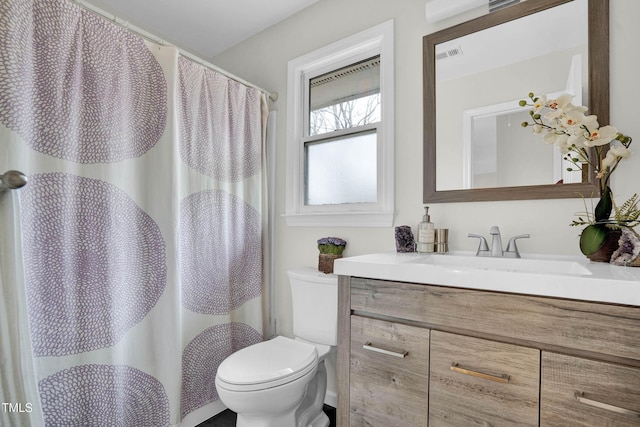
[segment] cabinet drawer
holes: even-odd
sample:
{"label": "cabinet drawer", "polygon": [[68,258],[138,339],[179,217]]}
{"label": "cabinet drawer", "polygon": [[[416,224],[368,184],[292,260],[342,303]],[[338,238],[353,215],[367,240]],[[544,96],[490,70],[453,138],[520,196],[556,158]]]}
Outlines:
{"label": "cabinet drawer", "polygon": [[640,361],[640,333],[640,308],[632,307],[492,292],[438,286],[424,285],[357,278],[351,278],[351,310],[421,322],[435,329],[454,329],[459,332],[466,331],[471,335],[479,331],[509,339],[517,340],[533,347],[541,346],[554,351],[559,347],[611,355]]}
{"label": "cabinet drawer", "polygon": [[357,426],[426,426],[428,417],[429,334],[429,330],[395,323],[356,316],[351,316],[350,392],[350,426]]}
{"label": "cabinet drawer", "polygon": [[640,426],[640,369],[547,352],[543,352],[542,359],[541,408],[541,426],[591,426],[596,427],[613,426],[617,427],[630,426]]}
{"label": "cabinet drawer", "polygon": [[429,426],[469,426],[473,425],[492,426],[538,426],[540,362],[540,350],[437,331],[432,331],[431,336],[430,398]]}

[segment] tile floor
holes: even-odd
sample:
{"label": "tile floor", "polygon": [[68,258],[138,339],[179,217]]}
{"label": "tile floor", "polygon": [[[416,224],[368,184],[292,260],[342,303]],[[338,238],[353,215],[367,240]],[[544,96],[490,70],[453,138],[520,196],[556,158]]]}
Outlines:
{"label": "tile floor", "polygon": [[[225,411],[198,425],[198,427],[235,427],[236,421],[236,414],[229,410],[225,410]],[[336,409],[328,405],[324,405],[324,411],[328,416],[330,420],[330,427],[336,427]]]}

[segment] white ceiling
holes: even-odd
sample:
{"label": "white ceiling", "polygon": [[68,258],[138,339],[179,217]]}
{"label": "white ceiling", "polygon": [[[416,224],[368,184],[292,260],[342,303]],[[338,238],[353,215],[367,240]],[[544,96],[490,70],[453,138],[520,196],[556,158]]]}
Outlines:
{"label": "white ceiling", "polygon": [[117,16],[144,30],[196,55],[208,60],[234,45],[252,36],[318,1],[319,0],[86,0],[91,4],[106,12]]}

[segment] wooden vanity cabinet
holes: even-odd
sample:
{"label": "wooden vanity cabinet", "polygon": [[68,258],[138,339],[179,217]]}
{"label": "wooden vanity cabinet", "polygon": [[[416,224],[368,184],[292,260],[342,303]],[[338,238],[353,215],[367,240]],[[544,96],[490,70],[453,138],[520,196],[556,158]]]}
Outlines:
{"label": "wooden vanity cabinet", "polygon": [[339,292],[338,393],[337,426],[403,427],[408,426],[591,426],[640,426],[640,307],[580,301],[449,287],[340,276]]}

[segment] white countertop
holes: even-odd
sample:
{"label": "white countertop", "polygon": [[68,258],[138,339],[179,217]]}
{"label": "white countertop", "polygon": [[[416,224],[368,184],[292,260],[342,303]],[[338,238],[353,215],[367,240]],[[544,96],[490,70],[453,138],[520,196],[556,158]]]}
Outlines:
{"label": "white countertop", "polygon": [[386,252],[337,259],[334,264],[334,274],[368,278],[465,288],[564,298],[578,300],[640,306],[640,267],[626,267],[616,266],[606,263],[594,263],[583,257],[578,257],[530,254],[522,254],[522,259],[492,258],[480,258],[469,252],[457,252],[449,254],[427,254]]}

